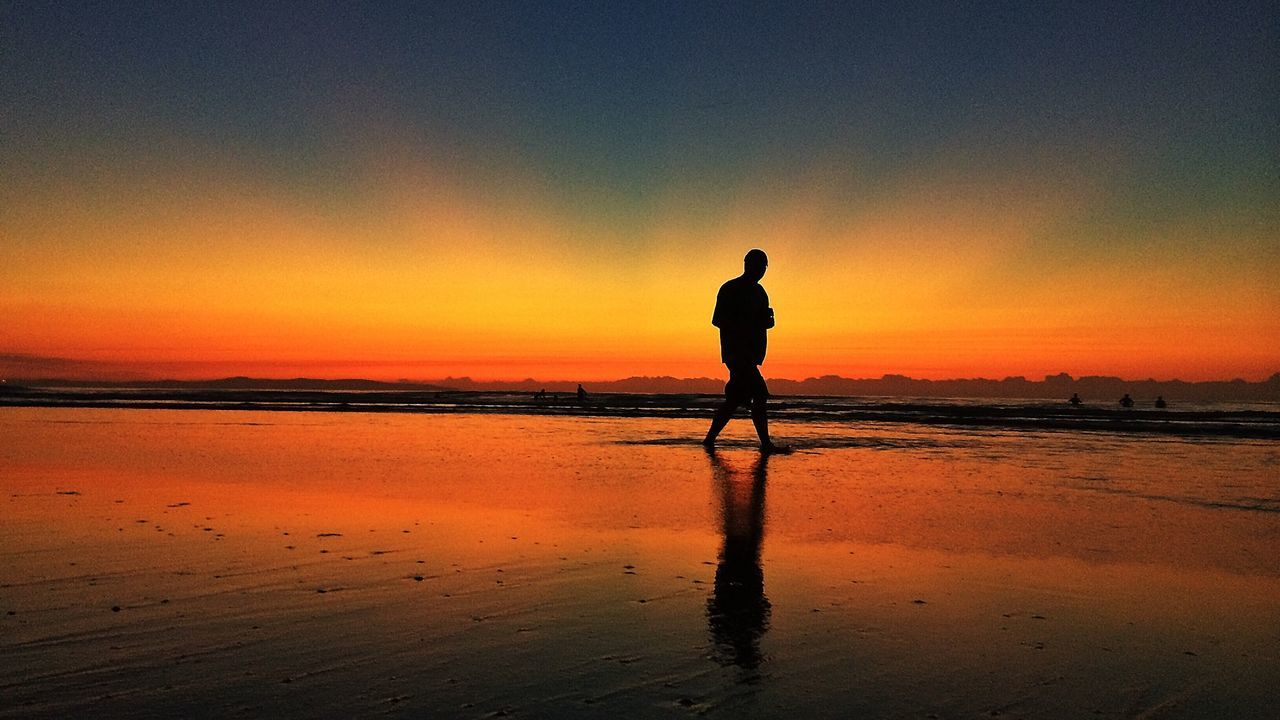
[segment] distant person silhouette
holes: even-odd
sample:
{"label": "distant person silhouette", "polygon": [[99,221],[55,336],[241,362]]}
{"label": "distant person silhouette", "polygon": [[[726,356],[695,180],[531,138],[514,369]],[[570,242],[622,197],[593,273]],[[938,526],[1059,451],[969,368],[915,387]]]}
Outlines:
{"label": "distant person silhouette", "polygon": [[545,387],[537,392],[534,396],[534,401],[545,401],[547,397]]}
{"label": "distant person silhouette", "polygon": [[1126,408],[1130,408],[1134,406],[1134,401],[1127,392],[1125,393],[1118,403],[1122,406]]}
{"label": "distant person silhouette", "polygon": [[703,444],[708,447],[714,446],[716,439],[739,406],[749,404],[761,451],[767,453],[787,453],[790,448],[774,445],[769,436],[766,405],[768,394],[767,385],[758,367],[765,359],[768,330],[774,327],[774,315],[766,292],[759,282],[766,272],[768,261],[766,254],[761,249],[752,249],[745,256],[743,274],[726,282],[719,289],[711,323],[720,330],[721,359],[729,370],[729,380],[725,387],[725,400],[717,409]]}
{"label": "distant person silhouette", "polygon": [[578,384],[576,394],[577,392],[577,400],[579,404],[585,407],[587,403],[588,394],[585,390],[581,384]]}
{"label": "distant person silhouette", "polygon": [[1155,402],[1155,407],[1159,409],[1163,409],[1167,408],[1167,403],[1162,396],[1158,396]]}
{"label": "distant person silhouette", "polygon": [[1073,393],[1072,397],[1067,401],[1074,406],[1078,406],[1082,404],[1082,400],[1077,393]]}

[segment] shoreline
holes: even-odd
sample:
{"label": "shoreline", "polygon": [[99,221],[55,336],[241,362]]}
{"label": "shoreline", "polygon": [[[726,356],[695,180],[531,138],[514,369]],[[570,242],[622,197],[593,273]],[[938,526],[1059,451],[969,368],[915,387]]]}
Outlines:
{"label": "shoreline", "polygon": [[[538,400],[529,392],[447,391],[414,392],[382,391],[244,390],[103,390],[91,392],[36,388],[9,389],[0,393],[0,406],[117,409],[224,410],[287,412],[453,413],[602,417],[709,418],[721,397],[707,394],[592,394],[584,404],[571,397]],[[1031,398],[1016,403],[1000,397],[986,403],[973,399],[939,399],[935,402],[823,396],[775,396],[770,403],[771,418],[781,422],[886,423],[1034,431],[1074,431],[1188,437],[1219,437],[1268,440],[1280,439],[1280,410],[1147,409],[1088,406],[1074,407]]]}

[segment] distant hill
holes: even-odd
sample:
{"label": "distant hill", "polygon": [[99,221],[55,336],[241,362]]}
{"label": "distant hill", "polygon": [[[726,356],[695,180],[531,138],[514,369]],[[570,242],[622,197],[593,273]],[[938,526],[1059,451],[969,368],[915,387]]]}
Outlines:
{"label": "distant hill", "polygon": [[770,391],[780,394],[807,394],[849,396],[893,396],[987,398],[1066,399],[1075,393],[1087,402],[1114,402],[1126,393],[1138,400],[1150,400],[1160,396],[1171,402],[1181,400],[1243,402],[1271,401],[1280,403],[1280,373],[1273,374],[1267,381],[1252,383],[1239,379],[1228,381],[1187,382],[1179,380],[1158,381],[1153,379],[1131,380],[1108,376],[1089,376],[1078,378],[1063,373],[1035,381],[1019,376],[999,380],[983,379],[922,380],[900,375],[886,375],[877,379],[850,379],[837,376],[827,376],[800,381],[770,380]]}
{"label": "distant hill", "polygon": [[[711,378],[678,378],[667,376],[654,377],[638,376],[619,380],[584,382],[585,389],[589,392],[624,393],[693,394],[718,394],[723,392],[725,381]],[[550,393],[575,393],[578,383],[574,381],[541,381],[530,378],[518,381],[475,381],[468,377],[457,378],[448,377],[432,382],[454,390],[473,391],[537,392],[544,389]]]}
{"label": "distant hill", "polygon": [[[1129,380],[1107,376],[1089,376],[1078,378],[1063,373],[1035,381],[1023,377],[929,380],[891,374],[869,379],[854,379],[833,375],[796,380],[777,378],[768,379],[771,392],[776,395],[840,396],[1065,399],[1075,393],[1088,403],[1113,402],[1126,393],[1143,402],[1162,396],[1169,401],[1280,402],[1280,372],[1259,383],[1241,380],[1193,382],[1177,380]],[[476,381],[467,377],[418,382],[404,381],[390,382],[362,379],[269,379],[235,377],[213,380],[103,381],[46,379],[12,380],[0,388],[32,387],[69,388],[362,391],[462,391],[575,393],[577,381],[542,381],[530,378],[517,381]],[[590,393],[717,394],[723,392],[724,379],[635,376],[618,380],[583,383]]]}
{"label": "distant hill", "polygon": [[308,378],[274,379],[253,378],[240,376],[210,380],[107,381],[49,379],[13,380],[7,384],[15,386],[58,388],[166,389],[253,390],[388,391],[443,391],[451,388],[424,383],[404,381],[390,382],[362,379],[318,379]]}
{"label": "distant hill", "polygon": [[[1280,372],[1261,382],[1248,382],[1243,380],[1192,382],[1177,380],[1129,380],[1107,376],[1089,376],[1076,378],[1062,372],[1037,381],[1018,376],[997,380],[984,378],[940,380],[917,379],[891,374],[871,379],[852,379],[834,375],[798,380],[772,378],[768,380],[771,393],[779,395],[989,398],[1065,399],[1077,392],[1087,402],[1113,402],[1126,393],[1139,400],[1152,400],[1160,395],[1170,402],[1181,400],[1238,402],[1280,402]],[[617,380],[585,383],[587,392],[624,393],[715,394],[723,392],[724,380],[712,378],[638,377]],[[534,392],[545,388],[549,392],[574,392],[577,382],[524,380],[490,382],[450,377],[432,382],[455,390]]]}

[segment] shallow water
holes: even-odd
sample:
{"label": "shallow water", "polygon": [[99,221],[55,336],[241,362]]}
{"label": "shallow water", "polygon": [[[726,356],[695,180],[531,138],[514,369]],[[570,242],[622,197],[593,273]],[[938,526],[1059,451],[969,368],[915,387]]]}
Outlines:
{"label": "shallow water", "polygon": [[1275,441],[1059,431],[1031,432],[904,423],[777,422],[775,428],[798,452],[762,460],[753,450],[748,421],[731,422],[724,449],[710,456],[698,446],[703,419],[547,416],[520,414],[423,414],[8,408],[0,410],[0,716],[423,715],[448,717],[661,715],[846,717],[1075,716],[1270,717],[1272,688],[1280,681],[1280,447]]}
{"label": "shallow water", "polygon": [[[1273,402],[1240,403],[1180,401],[1160,410],[1143,403],[1141,407],[1123,408],[1113,403],[1089,403],[1076,407],[1061,401],[1021,399],[784,396],[771,400],[771,413],[776,419],[809,428],[818,423],[835,423],[847,428],[873,423],[1016,430],[1022,433],[1055,430],[1161,435],[1188,438],[1221,437],[1240,439],[1280,440],[1280,405]],[[42,407],[126,409],[221,409],[274,411],[414,413],[525,414],[548,416],[682,418],[705,419],[724,398],[712,395],[674,394],[598,394],[580,400],[571,395],[554,395],[539,399],[530,393],[438,391],[369,391],[160,388],[0,388],[0,407]]]}

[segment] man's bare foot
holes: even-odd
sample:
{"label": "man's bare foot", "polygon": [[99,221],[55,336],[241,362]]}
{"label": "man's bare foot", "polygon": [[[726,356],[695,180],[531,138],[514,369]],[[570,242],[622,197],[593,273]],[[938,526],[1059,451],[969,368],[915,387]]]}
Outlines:
{"label": "man's bare foot", "polygon": [[777,445],[771,442],[766,442],[761,445],[760,450],[762,454],[791,454],[794,450],[790,447],[781,445]]}
{"label": "man's bare foot", "polygon": [[713,449],[715,446],[715,438],[711,437],[706,437],[701,442],[702,446],[708,449]]}

